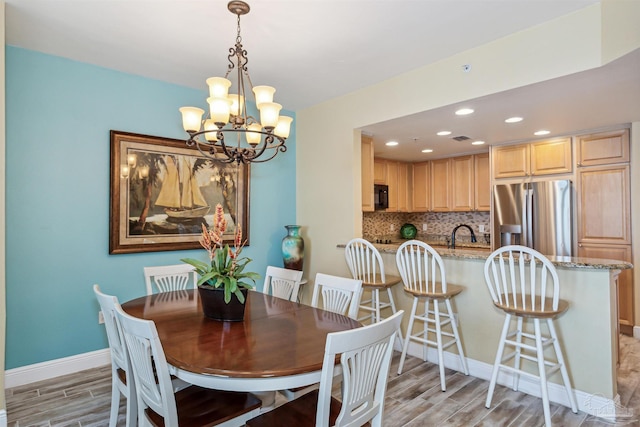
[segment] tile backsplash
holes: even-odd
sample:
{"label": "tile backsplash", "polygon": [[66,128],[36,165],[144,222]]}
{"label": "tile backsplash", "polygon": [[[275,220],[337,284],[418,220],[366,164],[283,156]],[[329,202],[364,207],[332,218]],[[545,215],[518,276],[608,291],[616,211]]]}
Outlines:
{"label": "tile backsplash", "polygon": [[[424,238],[436,236],[450,236],[453,230],[457,225],[466,224],[472,227],[479,241],[483,239],[490,242],[490,212],[431,212],[427,213],[381,212],[364,212],[363,217],[363,237],[371,239],[380,238],[400,238],[400,226],[406,223],[414,224],[418,230],[418,238]],[[456,239],[470,239],[470,232],[465,228],[460,228],[456,235]],[[479,232],[479,225],[484,225],[486,232]],[[423,231],[423,224],[427,224],[427,232]]]}

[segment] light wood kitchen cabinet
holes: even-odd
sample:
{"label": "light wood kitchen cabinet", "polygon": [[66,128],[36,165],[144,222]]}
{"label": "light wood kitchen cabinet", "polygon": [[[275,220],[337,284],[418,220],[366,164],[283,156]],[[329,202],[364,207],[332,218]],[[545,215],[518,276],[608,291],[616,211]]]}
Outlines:
{"label": "light wood kitchen cabinet", "polygon": [[[633,335],[634,315],[634,308],[633,269],[622,270],[617,279],[618,315],[620,326],[620,331],[628,335]],[[609,259],[632,262],[632,250],[630,245],[610,245],[600,244],[580,243],[578,246],[578,257]]]}
{"label": "light wood kitchen cabinet", "polygon": [[397,207],[399,212],[408,212],[409,210],[409,165],[403,162],[398,162],[398,202]]}
{"label": "light wood kitchen cabinet", "polygon": [[577,143],[577,148],[578,166],[583,167],[594,166],[606,164],[624,163],[629,162],[629,129],[623,129],[610,132],[578,136],[576,139]]}
{"label": "light wood kitchen cabinet", "polygon": [[413,187],[411,209],[412,212],[428,212],[431,207],[430,200],[431,202],[430,167],[430,161],[425,161],[427,162],[412,163],[412,181]]}
{"label": "light wood kitchen cabinet", "polygon": [[475,209],[474,192],[474,183],[475,179],[474,168],[474,157],[470,155],[451,158],[451,183],[452,189],[451,193],[452,211],[471,211]]}
{"label": "light wood kitchen cabinet", "polygon": [[383,159],[374,158],[374,184],[380,184],[387,185],[387,168],[386,161]]}
{"label": "light wood kitchen cabinet", "polygon": [[479,211],[490,211],[490,200],[491,194],[489,153],[487,153],[474,155],[474,210]]}
{"label": "light wood kitchen cabinet", "polygon": [[494,177],[495,179],[557,174],[572,173],[571,138],[562,138],[550,140],[510,146],[500,146],[493,149]]}
{"label": "light wood kitchen cabinet", "polygon": [[629,165],[619,165],[617,166],[601,166],[585,168],[580,168],[578,176],[578,243],[631,244],[630,220],[630,184]]}
{"label": "light wood kitchen cabinet", "polygon": [[451,211],[451,162],[451,158],[431,160],[431,210],[435,212],[446,212]]}
{"label": "light wood kitchen cabinet", "polygon": [[385,160],[386,172],[386,185],[388,185],[388,205],[387,212],[398,212],[398,197],[399,193],[398,170],[398,162]]}

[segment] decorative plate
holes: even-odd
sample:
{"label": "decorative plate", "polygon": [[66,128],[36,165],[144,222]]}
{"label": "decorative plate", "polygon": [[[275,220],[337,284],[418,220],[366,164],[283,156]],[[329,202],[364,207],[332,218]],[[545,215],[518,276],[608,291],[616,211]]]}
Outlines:
{"label": "decorative plate", "polygon": [[400,229],[400,231],[402,238],[407,239],[412,239],[416,237],[417,233],[417,228],[412,224],[407,223],[403,225]]}

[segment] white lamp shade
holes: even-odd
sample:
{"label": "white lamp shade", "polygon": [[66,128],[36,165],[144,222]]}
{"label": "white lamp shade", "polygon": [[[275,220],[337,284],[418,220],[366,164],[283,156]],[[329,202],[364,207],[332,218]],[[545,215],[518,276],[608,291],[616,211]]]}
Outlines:
{"label": "white lamp shade", "polygon": [[247,127],[248,131],[246,134],[246,138],[248,143],[253,146],[257,145],[261,141],[262,137],[262,134],[257,132],[251,132],[254,131],[261,131],[262,127],[259,123],[254,123],[250,125]]}
{"label": "white lamp shade", "polygon": [[204,135],[206,140],[212,142],[218,141],[216,136],[218,129],[218,128],[215,124],[215,122],[211,119],[207,119],[204,123],[204,130],[209,131],[209,130],[212,132],[206,132]]}
{"label": "white lamp shade", "polygon": [[260,106],[260,122],[264,128],[273,128],[277,125],[280,111],[282,107],[280,104],[269,102],[271,103],[262,103]]}
{"label": "white lamp shade", "polygon": [[231,103],[230,111],[232,115],[237,116],[241,114],[244,109],[244,97],[237,94],[228,94],[228,98]]}
{"label": "white lamp shade", "polygon": [[182,114],[183,127],[185,131],[190,132],[199,132],[202,121],[202,117],[205,111],[196,107],[181,107],[179,110]]}
{"label": "white lamp shade", "polygon": [[274,134],[283,138],[288,138],[290,133],[290,127],[294,118],[286,116],[279,116],[278,122],[273,132]]}
{"label": "white lamp shade", "polygon": [[275,88],[268,86],[254,86],[253,90],[257,107],[260,108],[262,103],[269,103],[273,102],[273,97],[276,90]]}
{"label": "white lamp shade", "polygon": [[207,99],[210,107],[210,116],[214,123],[218,124],[219,123],[223,125],[229,121],[230,113],[230,101],[226,98],[211,98],[211,97]]}
{"label": "white lamp shade", "polygon": [[225,78],[217,77],[211,77],[206,80],[206,82],[209,87],[210,97],[215,98],[227,98],[228,91],[231,85],[231,81]]}

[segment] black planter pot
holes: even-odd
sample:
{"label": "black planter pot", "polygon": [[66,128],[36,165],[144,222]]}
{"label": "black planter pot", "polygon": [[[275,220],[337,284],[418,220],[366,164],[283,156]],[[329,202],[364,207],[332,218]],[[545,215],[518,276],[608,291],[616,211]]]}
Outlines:
{"label": "black planter pot", "polygon": [[221,321],[243,321],[244,317],[248,289],[241,290],[245,298],[245,303],[241,303],[233,293],[228,304],[224,302],[224,290],[221,288],[198,287],[198,290],[204,315],[209,318]]}

